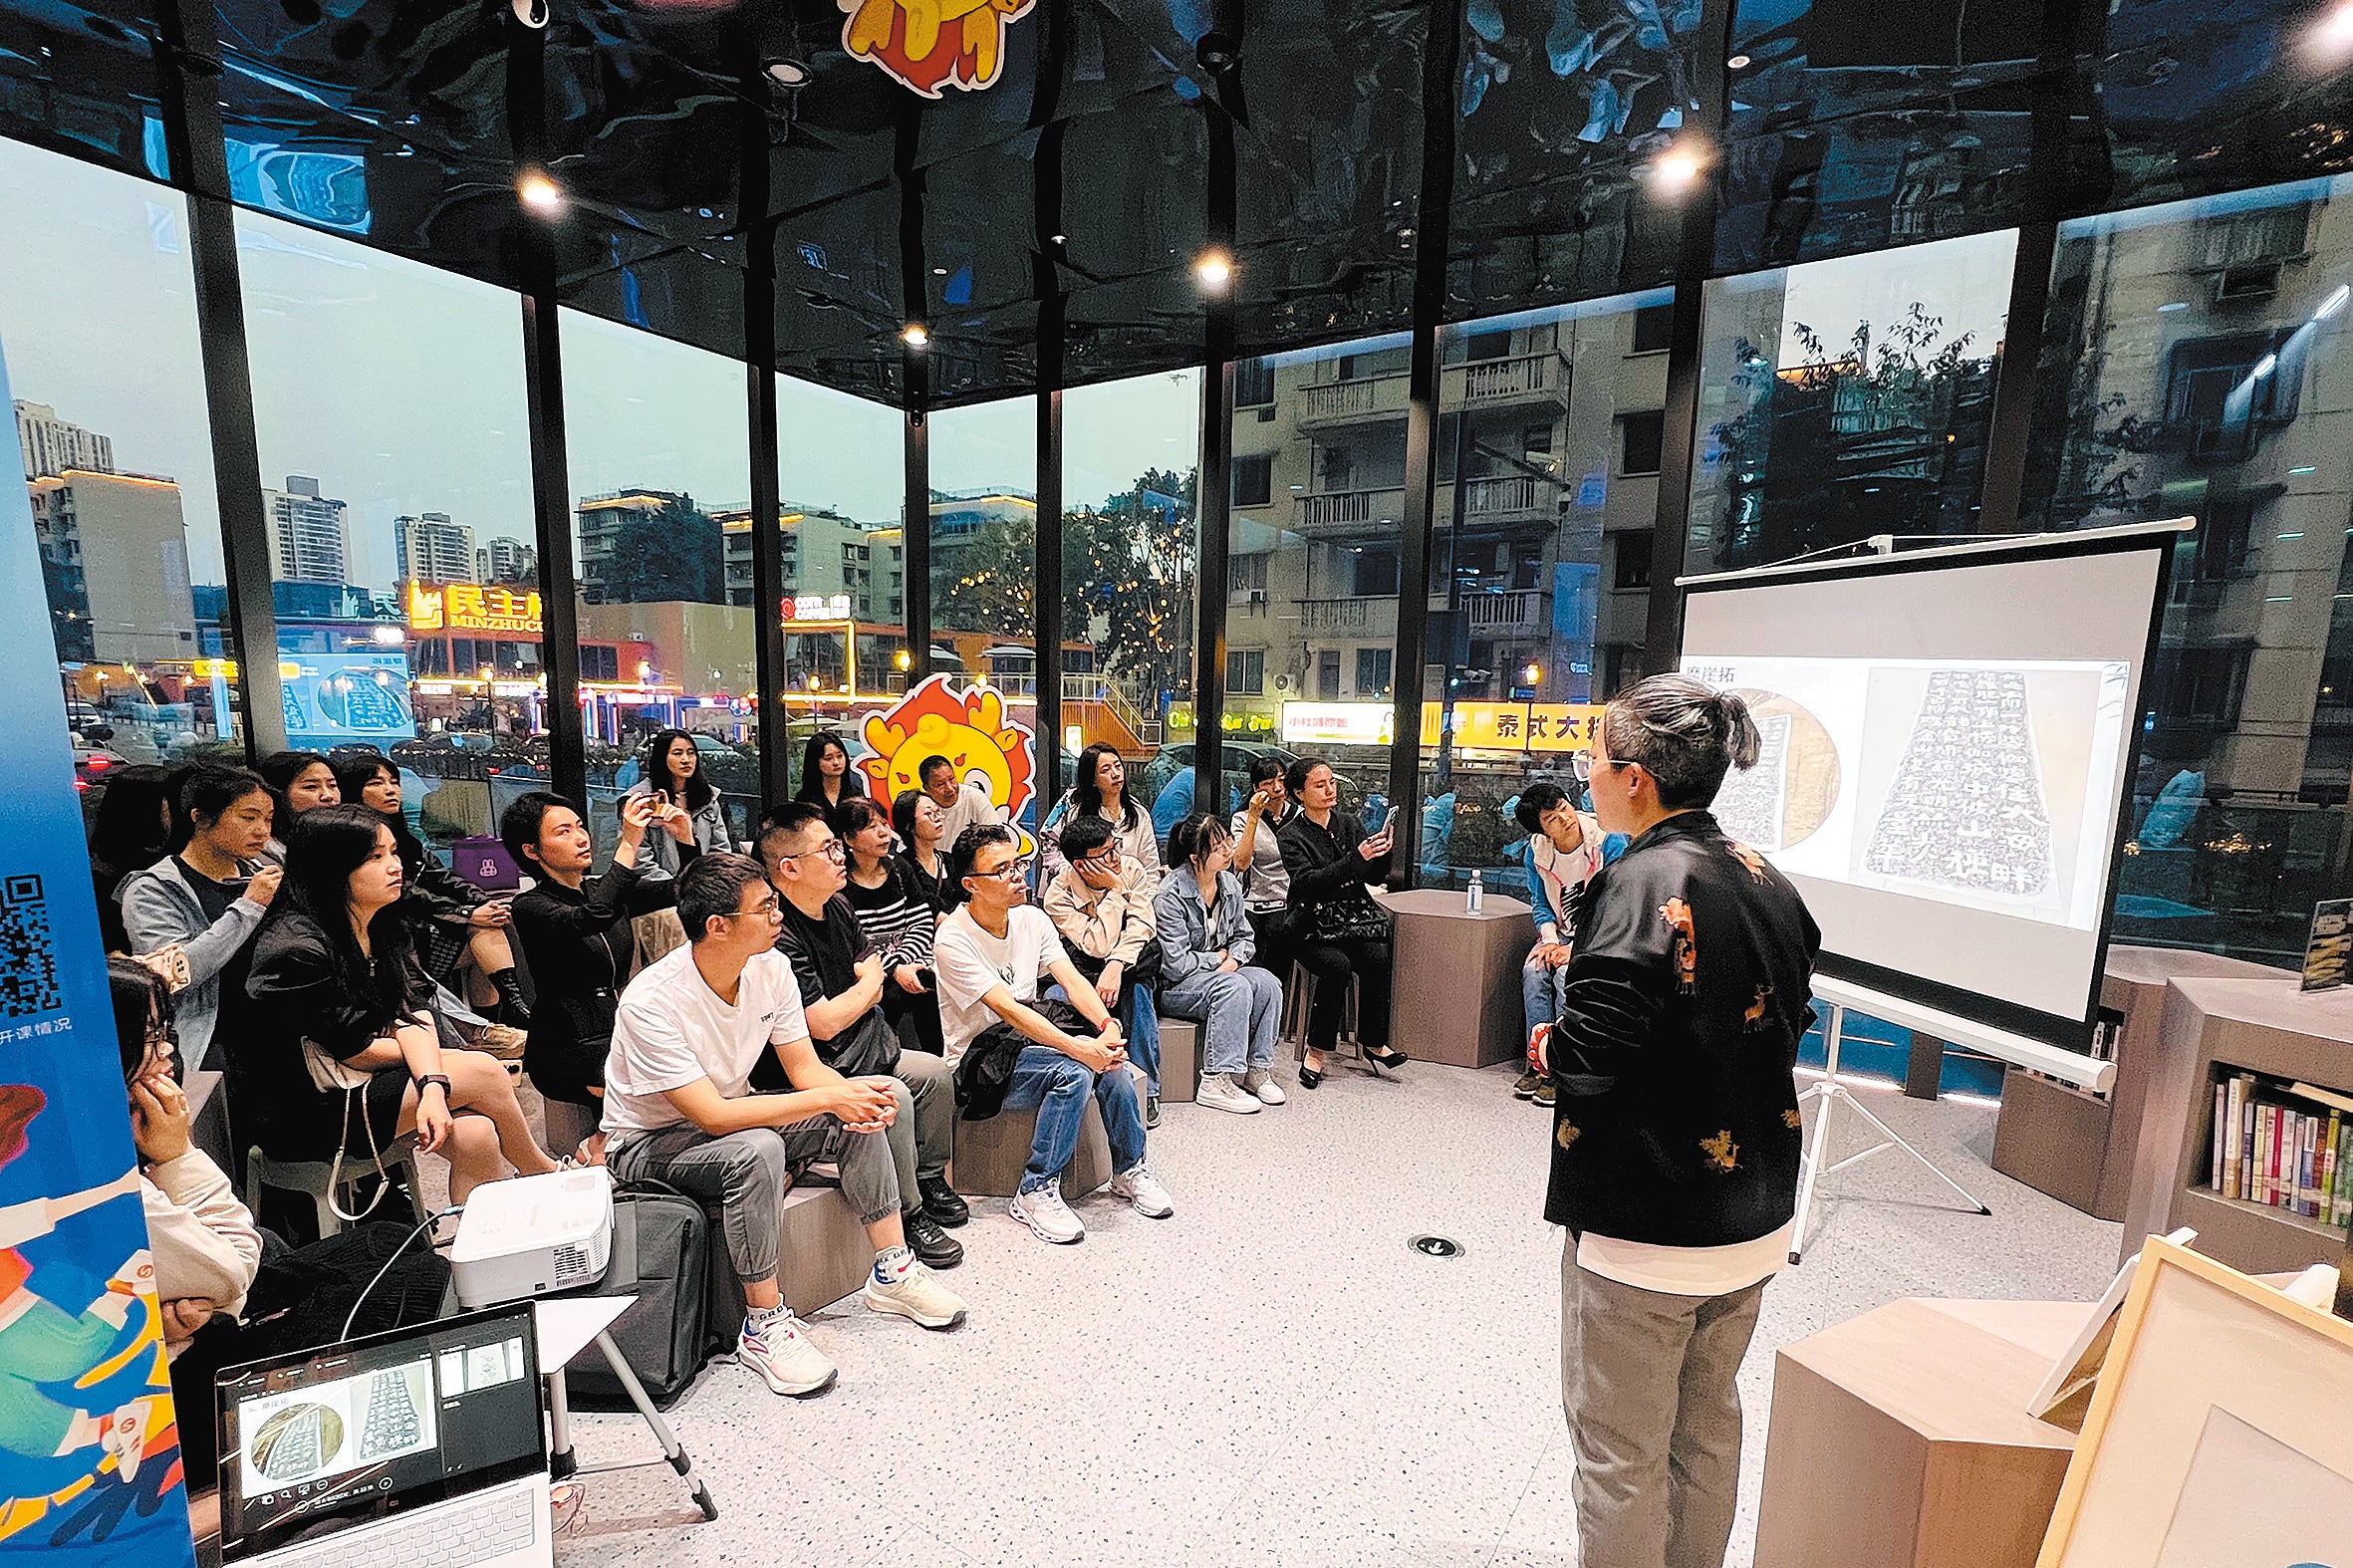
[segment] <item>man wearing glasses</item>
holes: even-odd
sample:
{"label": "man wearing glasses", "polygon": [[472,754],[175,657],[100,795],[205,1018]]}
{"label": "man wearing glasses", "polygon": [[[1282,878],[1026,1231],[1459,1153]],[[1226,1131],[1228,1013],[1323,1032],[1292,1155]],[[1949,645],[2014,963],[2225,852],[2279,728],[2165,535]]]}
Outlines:
{"label": "man wearing glasses", "polygon": [[[952,1070],[938,1054],[906,1050],[881,1005],[885,981],[883,955],[867,936],[847,897],[846,849],[815,802],[794,802],[769,812],[759,842],[760,857],[784,902],[777,946],[791,962],[810,1035],[820,1060],[839,1074],[890,1076],[906,1088],[914,1113],[893,1123],[889,1137],[898,1177],[907,1241],[923,1263],[934,1269],[953,1267],[963,1259],[963,1248],[941,1227],[965,1223],[969,1209],[946,1180],[956,1114]],[[751,1077],[754,1087],[792,1087],[765,1059]]]}
{"label": "man wearing glasses", "polygon": [[[887,1138],[891,1125],[908,1114],[906,1089],[889,1078],[847,1078],[822,1063],[812,1045],[791,963],[775,948],[783,905],[756,861],[720,851],[697,858],[678,879],[677,909],[689,941],[641,972],[621,997],[608,1060],[603,1120],[609,1165],[617,1180],[657,1180],[722,1207],[724,1236],[748,1306],[737,1354],[780,1395],[811,1398],[832,1387],[837,1374],[783,1302],[778,1280],[779,1204],[790,1178],[808,1166],[829,1161],[839,1168],[841,1192],[868,1233],[878,1255],[863,1292],[869,1308],[942,1331],[965,1321],[965,1303],[941,1286],[906,1244],[899,1184]],[[749,1084],[754,1067],[771,1051],[796,1091],[756,1093]]]}
{"label": "man wearing glasses", "polygon": [[1158,885],[1157,869],[1135,860],[1124,860],[1113,822],[1092,813],[1072,814],[1058,840],[1066,865],[1042,889],[1041,901],[1073,963],[1106,1007],[1121,1019],[1131,1059],[1147,1074],[1146,1128],[1157,1128],[1160,1118],[1161,1030],[1151,986],[1160,973],[1160,958],[1152,901]]}
{"label": "man wearing glasses", "polygon": [[[1112,1192],[1151,1218],[1173,1214],[1173,1200],[1145,1164],[1146,1134],[1118,1022],[1072,963],[1045,913],[1026,904],[1025,872],[1012,830],[1000,824],[967,829],[953,846],[946,877],[952,896],[964,901],[942,922],[934,949],[947,1059],[958,1068],[958,1097],[967,1119],[984,1119],[1004,1109],[1038,1111],[1030,1159],[1007,1213],[1043,1239],[1063,1245],[1084,1240],[1085,1228],[1063,1200],[1059,1178],[1076,1151],[1088,1097],[1099,1104],[1113,1157]],[[1046,976],[1058,983],[1069,1000],[1039,999],[1039,984]]]}

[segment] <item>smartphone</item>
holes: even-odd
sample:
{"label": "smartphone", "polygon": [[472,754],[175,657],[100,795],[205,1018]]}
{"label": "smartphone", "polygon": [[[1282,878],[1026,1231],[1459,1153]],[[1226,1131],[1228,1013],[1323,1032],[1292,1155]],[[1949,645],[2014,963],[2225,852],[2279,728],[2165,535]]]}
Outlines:
{"label": "smartphone", "polygon": [[1402,807],[1397,805],[1392,805],[1383,820],[1375,835],[1377,837],[1390,832],[1394,825]]}

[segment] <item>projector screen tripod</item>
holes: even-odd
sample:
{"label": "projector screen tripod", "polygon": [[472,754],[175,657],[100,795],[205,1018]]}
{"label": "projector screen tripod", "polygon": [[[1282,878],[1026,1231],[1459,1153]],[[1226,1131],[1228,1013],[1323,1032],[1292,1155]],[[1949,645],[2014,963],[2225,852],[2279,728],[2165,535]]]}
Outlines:
{"label": "projector screen tripod", "polygon": [[[1980,1216],[1992,1211],[1860,1102],[1839,1076],[1847,1007],[1841,1002],[1821,997],[1829,1010],[1824,1025],[1826,1056],[1824,1077],[1798,1095],[1800,1110],[1811,1100],[1817,1107],[1801,1169],[1789,1253],[1790,1264],[1801,1262],[1817,1181],[1822,1177],[1892,1149],[1899,1150],[1940,1179]],[[1835,1112],[1842,1106],[1881,1135],[1882,1141],[1828,1166],[1823,1165]]]}
{"label": "projector screen tripod", "polygon": [[[690,1496],[706,1522],[718,1518],[718,1509],[702,1477],[693,1473],[691,1459],[607,1331],[599,1331],[594,1341],[661,1448],[662,1457],[686,1482]],[[622,1461],[582,1467],[576,1460],[571,1439],[567,1387],[562,1366],[548,1373],[552,1479],[559,1482],[592,1474],[644,1468],[656,1460]]]}

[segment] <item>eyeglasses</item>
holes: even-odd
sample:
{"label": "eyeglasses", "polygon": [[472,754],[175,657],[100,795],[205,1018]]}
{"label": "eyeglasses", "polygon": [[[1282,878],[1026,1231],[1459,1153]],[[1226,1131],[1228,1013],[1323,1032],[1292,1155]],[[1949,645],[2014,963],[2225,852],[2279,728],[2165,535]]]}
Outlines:
{"label": "eyeglasses", "polygon": [[1108,845],[1104,851],[1096,855],[1082,858],[1077,864],[1084,867],[1102,870],[1115,870],[1122,864],[1121,852],[1116,842]]}
{"label": "eyeglasses", "polygon": [[780,917],[782,906],[781,899],[776,895],[772,894],[751,910],[734,912],[724,917],[731,919],[756,916],[772,919]]}
{"label": "eyeglasses", "polygon": [[823,856],[836,860],[843,860],[846,852],[843,842],[838,839],[830,839],[818,848],[797,854],[777,857],[782,861],[794,861],[812,856]]}
{"label": "eyeglasses", "polygon": [[998,880],[1009,883],[1025,880],[1030,862],[1023,859],[1017,859],[994,871],[980,871],[976,869],[969,875],[974,878]]}
{"label": "eyeglasses", "polygon": [[1572,760],[1571,769],[1573,776],[1581,783],[1590,782],[1594,763],[1590,752],[1577,754]]}

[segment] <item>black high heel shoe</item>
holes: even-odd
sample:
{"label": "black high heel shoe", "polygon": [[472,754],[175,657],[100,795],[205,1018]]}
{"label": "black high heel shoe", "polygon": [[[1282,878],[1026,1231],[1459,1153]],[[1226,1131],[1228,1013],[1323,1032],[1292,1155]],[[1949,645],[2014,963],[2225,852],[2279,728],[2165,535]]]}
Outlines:
{"label": "black high heel shoe", "polygon": [[1363,1054],[1366,1060],[1377,1067],[1394,1072],[1410,1061],[1410,1056],[1390,1048],[1377,1048],[1363,1046]]}
{"label": "black high heel shoe", "polygon": [[1302,1062],[1298,1070],[1298,1081],[1301,1088],[1311,1090],[1319,1087],[1326,1075],[1324,1071],[1308,1067]]}

